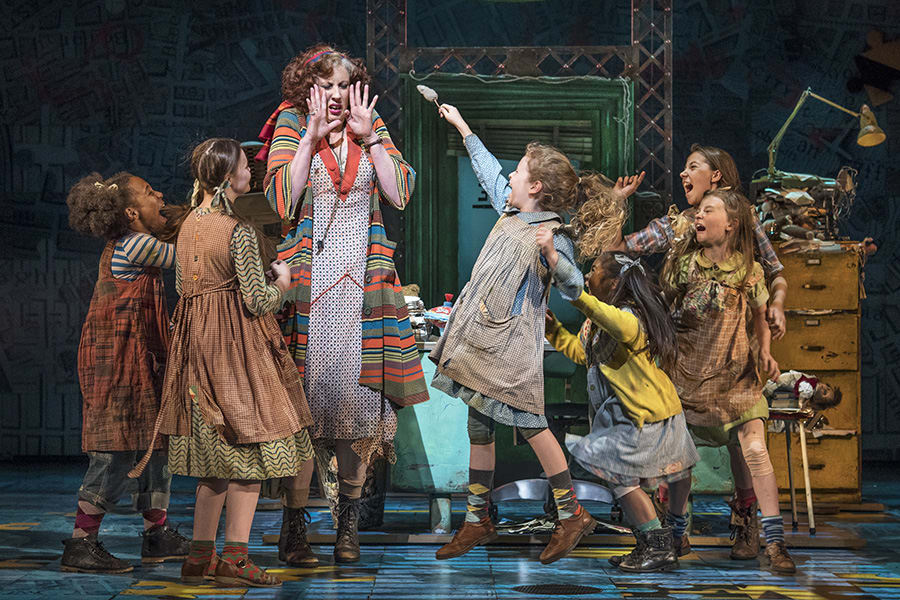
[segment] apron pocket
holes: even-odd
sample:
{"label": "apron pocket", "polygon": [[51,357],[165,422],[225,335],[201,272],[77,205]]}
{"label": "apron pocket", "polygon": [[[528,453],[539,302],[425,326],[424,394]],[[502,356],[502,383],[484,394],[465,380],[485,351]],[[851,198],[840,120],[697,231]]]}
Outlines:
{"label": "apron pocket", "polygon": [[483,351],[493,353],[499,349],[507,346],[515,317],[510,317],[500,320],[491,319],[488,315],[484,302],[482,301],[478,312],[467,329],[465,338],[468,345]]}

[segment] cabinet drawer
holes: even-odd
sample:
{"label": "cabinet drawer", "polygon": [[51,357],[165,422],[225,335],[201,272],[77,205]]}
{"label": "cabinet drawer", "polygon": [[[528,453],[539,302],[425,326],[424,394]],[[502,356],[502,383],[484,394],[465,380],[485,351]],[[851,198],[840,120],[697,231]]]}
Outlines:
{"label": "cabinet drawer", "polygon": [[782,370],[792,369],[801,371],[820,370],[858,370],[858,341],[859,315],[854,313],[840,313],[836,314],[812,316],[795,314],[787,314],[787,332],[783,339],[772,342],[772,353]]}
{"label": "cabinet drawer", "polygon": [[785,268],[782,274],[786,279],[789,287],[785,305],[786,310],[806,310],[819,309],[856,310],[859,304],[859,260],[856,251],[835,253],[797,253],[779,257]]}
{"label": "cabinet drawer", "polygon": [[[860,451],[859,436],[814,439],[811,434],[807,433],[807,446],[812,490],[857,490],[860,486]],[[788,477],[786,457],[785,433],[768,433],[768,446],[779,488],[788,491]],[[795,489],[803,489],[804,485],[799,434],[793,433],[791,437],[792,464]]]}

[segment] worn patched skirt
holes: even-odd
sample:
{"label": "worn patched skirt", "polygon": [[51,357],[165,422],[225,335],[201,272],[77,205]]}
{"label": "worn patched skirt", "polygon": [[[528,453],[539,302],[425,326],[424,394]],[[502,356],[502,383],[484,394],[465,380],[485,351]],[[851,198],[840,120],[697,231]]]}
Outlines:
{"label": "worn patched skirt", "polygon": [[200,478],[263,480],[296,475],[305,461],[313,458],[313,449],[306,429],[287,437],[266,442],[233,445],[226,442],[204,420],[199,406],[194,400],[191,413],[192,433],[188,436],[170,436],[168,453],[169,471],[174,474]]}
{"label": "worn patched skirt", "polygon": [[613,485],[633,485],[635,478],[647,481],[649,485],[665,480],[690,468],[699,461],[699,456],[689,433],[683,412],[658,422],[646,423],[640,428],[627,416],[621,403],[597,367],[593,366],[589,371],[588,378],[591,402],[596,411],[590,433],[582,437],[571,435],[566,435],[566,445],[569,451],[582,466],[605,481]]}

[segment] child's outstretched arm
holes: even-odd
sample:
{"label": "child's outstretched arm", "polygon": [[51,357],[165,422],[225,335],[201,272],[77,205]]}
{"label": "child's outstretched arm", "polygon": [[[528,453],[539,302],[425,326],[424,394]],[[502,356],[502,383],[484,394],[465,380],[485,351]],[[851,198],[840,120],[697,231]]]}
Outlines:
{"label": "child's outstretched arm", "polygon": [[586,357],[584,348],[577,337],[563,327],[552,312],[548,309],[545,316],[545,336],[550,343],[559,351],[576,364],[586,364]]}
{"label": "child's outstretched arm", "polygon": [[472,164],[473,169],[480,184],[488,195],[494,208],[498,213],[502,214],[506,205],[506,201],[511,191],[507,178],[502,175],[502,168],[499,162],[487,149],[478,137],[471,130],[460,114],[457,108],[448,104],[441,104],[439,114],[458,130],[463,139]]}
{"label": "child's outstretched arm", "polygon": [[636,316],[631,313],[602,302],[584,290],[579,297],[571,303],[598,327],[605,331],[616,340],[631,346],[637,346],[641,335],[640,323]]}

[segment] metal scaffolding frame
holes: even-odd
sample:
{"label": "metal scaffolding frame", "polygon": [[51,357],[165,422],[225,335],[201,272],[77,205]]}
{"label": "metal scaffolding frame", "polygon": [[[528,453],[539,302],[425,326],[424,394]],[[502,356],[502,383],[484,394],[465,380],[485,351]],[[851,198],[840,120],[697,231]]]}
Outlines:
{"label": "metal scaffolding frame", "polygon": [[480,75],[557,76],[590,75],[610,78],[621,77],[632,79],[635,84],[635,169],[647,171],[647,182],[659,193],[666,204],[671,203],[673,154],[672,133],[672,77],[673,59],[672,36],[672,0],[631,0],[631,46],[481,47],[411,47],[407,45],[407,0],[367,0],[367,67],[381,93],[379,109],[396,138],[402,135],[403,108],[400,103],[400,73],[412,72],[424,74],[438,72]]}

